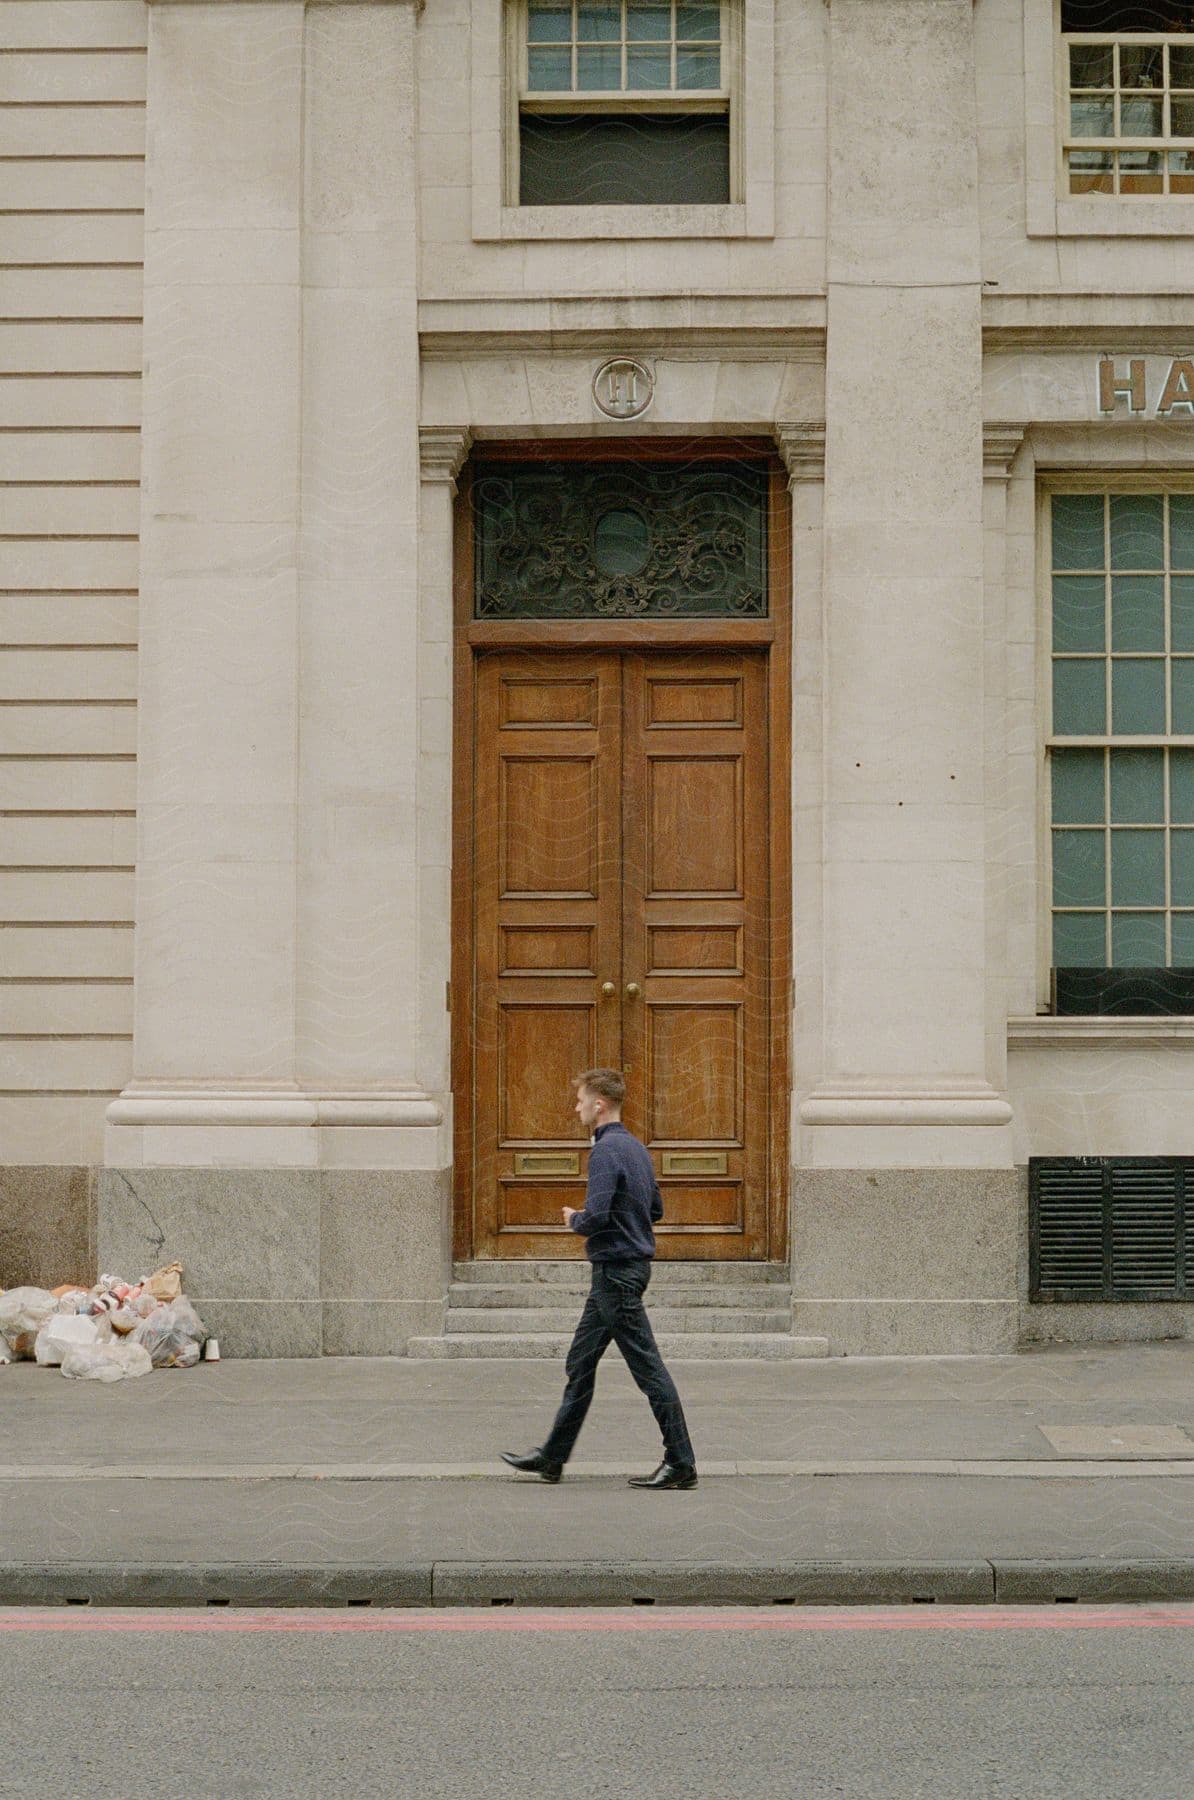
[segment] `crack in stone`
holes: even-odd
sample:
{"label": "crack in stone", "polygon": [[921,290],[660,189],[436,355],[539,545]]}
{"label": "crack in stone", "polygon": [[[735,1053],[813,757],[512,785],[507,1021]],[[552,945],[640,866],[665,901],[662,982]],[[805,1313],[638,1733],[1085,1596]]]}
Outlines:
{"label": "crack in stone", "polygon": [[120,1170],[111,1171],[121,1180],[130,1195],[142,1208],[150,1220],[157,1235],[155,1239],[147,1234],[148,1240],[159,1254],[164,1250],[167,1236],[149,1205]]}

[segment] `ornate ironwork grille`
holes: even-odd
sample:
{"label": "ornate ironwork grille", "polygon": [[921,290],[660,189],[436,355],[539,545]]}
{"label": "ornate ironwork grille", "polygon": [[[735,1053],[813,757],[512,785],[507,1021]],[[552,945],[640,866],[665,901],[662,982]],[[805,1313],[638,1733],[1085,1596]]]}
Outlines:
{"label": "ornate ironwork grille", "polygon": [[477,537],[474,614],[478,619],[661,618],[756,618],[768,615],[766,532],[767,475],[762,465],[723,463],[488,464],[478,471],[473,490]]}

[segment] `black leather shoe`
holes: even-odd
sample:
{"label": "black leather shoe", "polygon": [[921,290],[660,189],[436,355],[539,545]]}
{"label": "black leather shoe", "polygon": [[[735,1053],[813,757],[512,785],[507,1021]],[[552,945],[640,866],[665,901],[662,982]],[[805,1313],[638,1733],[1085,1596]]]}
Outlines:
{"label": "black leather shoe", "polygon": [[698,1481],[696,1469],[691,1465],[673,1465],[664,1460],[650,1476],[630,1477],[628,1483],[631,1487],[658,1490],[669,1489],[689,1490],[697,1487]]}
{"label": "black leather shoe", "polygon": [[516,1471],[539,1475],[542,1480],[549,1483],[559,1483],[564,1465],[546,1460],[538,1449],[525,1455],[521,1455],[511,1452],[500,1452],[501,1458],[505,1463]]}

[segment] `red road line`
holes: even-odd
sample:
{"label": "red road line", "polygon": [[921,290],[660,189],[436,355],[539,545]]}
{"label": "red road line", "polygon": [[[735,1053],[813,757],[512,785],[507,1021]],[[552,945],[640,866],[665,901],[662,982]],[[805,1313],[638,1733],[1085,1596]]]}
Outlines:
{"label": "red road line", "polygon": [[355,1611],[227,1609],[194,1611],[99,1609],[85,1611],[45,1609],[0,1609],[0,1632],[355,1633],[496,1633],[715,1631],[744,1632],[889,1631],[1194,1628],[1194,1603],[1182,1605],[996,1607],[868,1608],[727,1611],[698,1608],[617,1611],[564,1609],[545,1611],[430,1611],[386,1609],[363,1613]]}

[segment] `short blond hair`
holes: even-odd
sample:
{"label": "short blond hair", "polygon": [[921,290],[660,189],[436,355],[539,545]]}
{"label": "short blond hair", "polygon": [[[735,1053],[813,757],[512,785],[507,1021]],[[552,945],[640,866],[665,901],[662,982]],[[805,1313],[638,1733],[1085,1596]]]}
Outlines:
{"label": "short blond hair", "polygon": [[579,1091],[583,1087],[620,1110],[624,1102],[626,1091],[626,1081],[619,1071],[607,1067],[584,1071],[573,1078],[573,1087]]}

